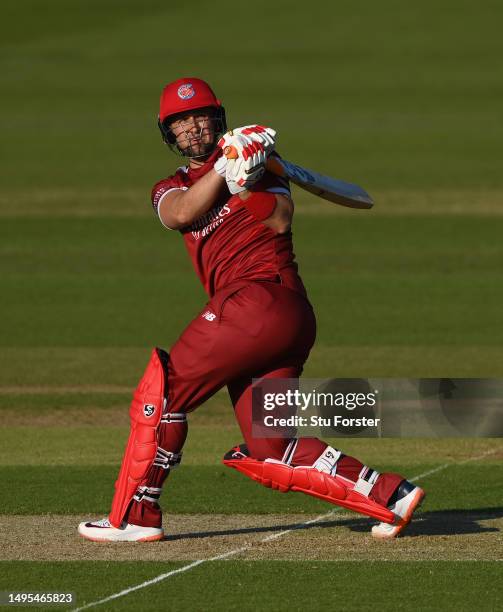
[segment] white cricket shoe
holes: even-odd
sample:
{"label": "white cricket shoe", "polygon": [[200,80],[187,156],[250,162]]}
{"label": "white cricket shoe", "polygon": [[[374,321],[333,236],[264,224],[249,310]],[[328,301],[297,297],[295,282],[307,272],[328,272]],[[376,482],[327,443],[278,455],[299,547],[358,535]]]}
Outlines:
{"label": "white cricket shoe", "polygon": [[164,538],[164,532],[162,528],[147,527],[123,523],[119,529],[112,526],[108,518],[104,518],[93,522],[83,522],[78,525],[78,533],[83,537],[89,540],[99,542],[117,542],[121,541],[134,542],[145,542],[161,540]]}
{"label": "white cricket shoe", "polygon": [[422,502],[425,496],[425,492],[420,488],[405,480],[400,486],[397,493],[397,501],[388,507],[395,515],[395,524],[390,524],[382,522],[372,527],[372,537],[380,539],[389,539],[396,538],[401,532],[410,522],[414,512]]}

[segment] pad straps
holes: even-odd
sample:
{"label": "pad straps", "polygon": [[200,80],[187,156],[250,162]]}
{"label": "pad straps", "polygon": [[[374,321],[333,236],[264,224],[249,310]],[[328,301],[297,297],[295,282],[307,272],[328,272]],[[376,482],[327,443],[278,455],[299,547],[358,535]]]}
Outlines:
{"label": "pad straps", "polygon": [[182,453],[174,453],[158,447],[155,458],[153,462],[153,466],[159,467],[163,469],[169,470],[174,468],[179,465],[181,461]]}
{"label": "pad straps", "polygon": [[144,500],[157,503],[159,500],[162,490],[161,488],[155,487],[140,486],[137,491],[133,498],[135,501],[140,502]]}
{"label": "pad straps", "polygon": [[320,472],[326,473],[332,476],[336,476],[337,466],[337,462],[341,456],[342,452],[328,445],[325,450],[319,458],[313,463],[312,467]]}
{"label": "pad straps", "polygon": [[187,415],[184,413],[167,413],[162,415],[161,420],[160,422],[164,424],[175,423],[186,422],[187,420]]}
{"label": "pad straps", "polygon": [[285,450],[284,454],[281,460],[281,462],[287,465],[291,465],[297,446],[298,442],[298,438],[292,438],[289,443]]}
{"label": "pad straps", "polygon": [[364,495],[368,497],[380,474],[380,473],[365,465],[360,472],[358,480],[355,485],[353,490]]}

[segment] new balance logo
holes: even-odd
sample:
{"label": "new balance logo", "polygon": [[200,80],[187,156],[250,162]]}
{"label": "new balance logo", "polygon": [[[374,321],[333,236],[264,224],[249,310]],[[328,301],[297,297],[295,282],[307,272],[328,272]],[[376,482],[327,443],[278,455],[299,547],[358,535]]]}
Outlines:
{"label": "new balance logo", "polygon": [[208,321],[210,321],[210,322],[216,319],[216,314],[212,313],[210,310],[206,310],[201,316]]}

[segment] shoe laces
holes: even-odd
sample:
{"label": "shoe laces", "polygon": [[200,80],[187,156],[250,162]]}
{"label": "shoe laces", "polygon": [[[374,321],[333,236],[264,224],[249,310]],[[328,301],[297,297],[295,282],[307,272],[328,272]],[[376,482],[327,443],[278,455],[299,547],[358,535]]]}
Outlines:
{"label": "shoe laces", "polygon": [[99,527],[112,527],[108,518],[104,518],[94,522],[94,526],[95,525]]}

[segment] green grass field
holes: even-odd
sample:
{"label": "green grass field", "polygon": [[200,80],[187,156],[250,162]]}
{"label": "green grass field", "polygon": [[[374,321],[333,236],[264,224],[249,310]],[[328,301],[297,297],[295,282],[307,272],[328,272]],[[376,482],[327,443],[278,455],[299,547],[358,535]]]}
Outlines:
{"label": "green grass field", "polygon": [[[371,521],[297,494],[284,495],[262,488],[220,464],[220,457],[241,438],[224,391],[194,413],[182,467],[169,478],[163,498],[168,539],[153,545],[98,546],[77,538],[77,522],[106,514],[128,429],[127,412],[131,394],[155,344],[168,348],[205,302],[179,236],[163,229],[150,209],[150,187],[181,163],[163,147],[156,126],[158,95],[165,82],[187,74],[209,79],[224,102],[230,126],[263,121],[279,130],[279,152],[298,163],[364,185],[377,201],[373,211],[348,211],[295,190],[294,240],[301,271],[319,320],[318,338],[304,374],[314,377],[503,377],[503,176],[501,172],[501,6],[494,1],[405,4],[392,0],[354,4],[269,2],[172,5],[162,1],[98,0],[4,0],[0,29],[1,93],[0,264],[0,483],[5,494],[0,516],[0,590],[74,591],[77,607],[107,599],[95,609],[120,610],[418,610],[494,610],[501,606],[502,440],[344,440],[342,447],[380,470],[393,469],[419,479],[429,496],[404,538],[382,544],[368,537]],[[108,597],[167,574],[165,578],[114,599]]]}

